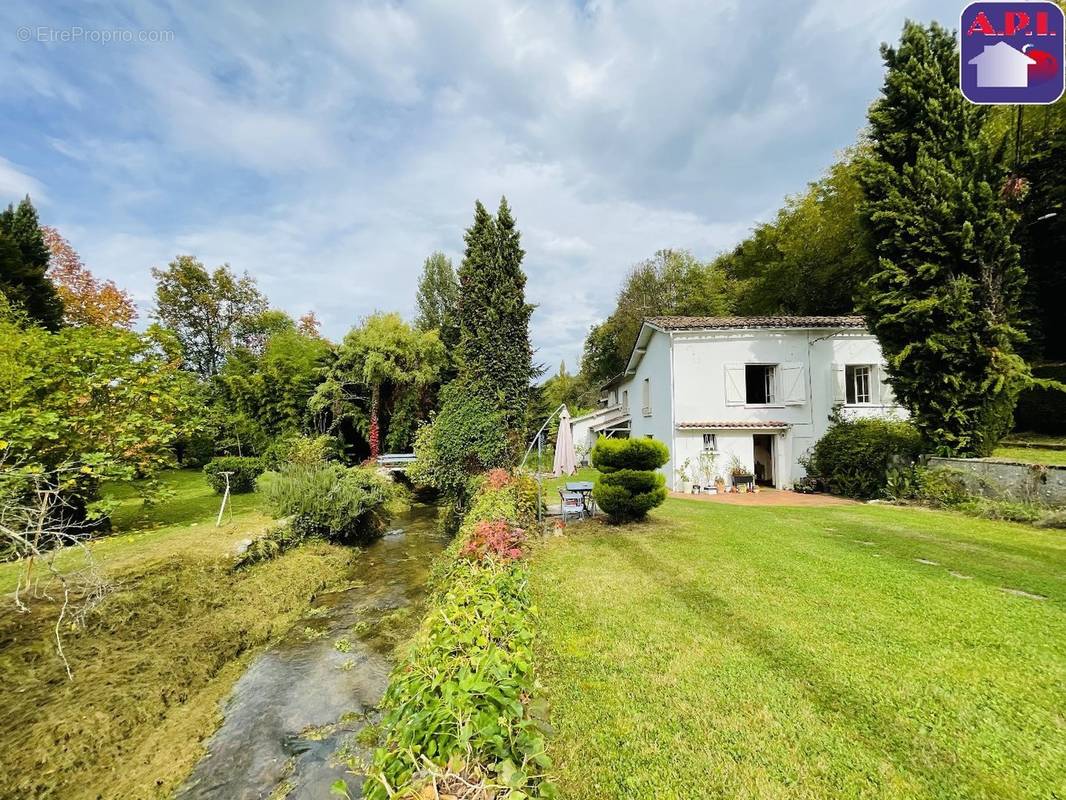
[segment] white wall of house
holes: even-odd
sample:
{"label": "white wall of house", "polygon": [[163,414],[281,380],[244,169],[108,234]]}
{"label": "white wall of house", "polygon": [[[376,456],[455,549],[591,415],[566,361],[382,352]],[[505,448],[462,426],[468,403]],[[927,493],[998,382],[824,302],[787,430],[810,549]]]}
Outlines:
{"label": "white wall of house", "polygon": [[630,437],[635,438],[649,436],[665,443],[671,451],[671,460],[662,469],[668,477],[673,471],[672,413],[670,336],[664,334],[652,336],[647,344],[647,348],[634,373],[618,385],[619,398],[627,391],[631,430]]}
{"label": "white wall of house", "polygon": [[[647,325],[638,345],[646,348],[636,361],[634,372],[615,387],[619,397],[628,390],[633,437],[650,435],[669,444],[672,459],[663,469],[670,487],[681,488],[675,470],[689,458],[695,466],[704,447],[703,433],[714,433],[718,455],[717,470],[726,477],[734,458],[751,471],[755,465],[753,435],[773,435],[773,474],[777,487],[787,487],[806,473],[799,461],[826,431],[833,406],[838,405],[849,416],[904,416],[884,382],[883,360],[876,338],[861,329],[749,329],[678,331],[648,330]],[[748,403],[745,381],[745,364],[773,365],[772,402]],[[688,428],[687,424],[708,423],[783,423],[775,429]],[[848,365],[868,368],[858,380],[868,396],[854,397],[855,372]],[[849,403],[849,398],[866,401]]]}

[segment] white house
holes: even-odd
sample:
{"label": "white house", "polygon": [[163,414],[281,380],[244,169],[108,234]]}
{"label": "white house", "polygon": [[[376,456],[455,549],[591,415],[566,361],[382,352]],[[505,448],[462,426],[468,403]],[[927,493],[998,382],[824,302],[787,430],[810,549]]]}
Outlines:
{"label": "white house", "polygon": [[717,453],[716,471],[728,480],[734,458],[764,485],[786,488],[806,473],[799,460],[826,430],[835,406],[846,416],[906,416],[884,381],[883,359],[878,342],[865,328],[861,317],[654,317],[645,320],[624,373],[607,385],[608,399],[604,408],[572,420],[575,446],[588,448],[598,435],[648,436],[667,443],[672,458],[663,469],[671,489],[678,483],[674,470],[688,459],[695,466],[704,451]]}
{"label": "white house", "polygon": [[1005,42],[1001,41],[993,45],[986,45],[981,53],[966,62],[977,67],[977,86],[983,88],[1023,88],[1028,86],[1028,67],[1038,62]]}

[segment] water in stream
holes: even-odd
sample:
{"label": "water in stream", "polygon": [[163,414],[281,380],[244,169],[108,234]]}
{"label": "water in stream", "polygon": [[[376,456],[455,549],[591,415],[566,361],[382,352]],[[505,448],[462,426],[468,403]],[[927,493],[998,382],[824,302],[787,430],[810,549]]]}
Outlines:
{"label": "water in stream", "polygon": [[343,762],[344,754],[370,755],[356,743],[356,734],[366,725],[385,690],[395,642],[411,634],[418,621],[417,606],[422,599],[431,563],[448,541],[438,530],[436,508],[419,504],[392,523],[396,529],[365,549],[352,570],[350,588],[318,596],[306,620],[297,623],[284,639],[257,658],[236,684],[223,709],[224,723],[207,744],[207,753],[176,795],[179,800],[255,800],[262,798],[299,800],[329,798],[331,785],[339,778],[345,779],[354,798],[360,795],[361,777],[350,774]]}

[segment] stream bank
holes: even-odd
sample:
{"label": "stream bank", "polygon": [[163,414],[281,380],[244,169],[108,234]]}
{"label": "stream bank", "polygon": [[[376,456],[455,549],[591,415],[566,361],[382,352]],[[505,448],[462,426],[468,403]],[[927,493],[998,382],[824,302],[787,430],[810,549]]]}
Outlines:
{"label": "stream bank", "polygon": [[175,796],[181,800],[258,800],[265,798],[297,800],[328,797],[332,783],[344,779],[353,797],[358,797],[362,778],[349,773],[344,759],[351,754],[370,755],[358,744],[358,733],[372,720],[375,708],[385,690],[395,647],[415,630],[431,565],[449,539],[439,530],[437,508],[417,504],[392,522],[393,531],[369,546],[354,560],[347,583],[339,590],[319,595],[306,615],[282,639],[253,661],[236,683],[223,709],[224,723],[206,744],[207,752]]}

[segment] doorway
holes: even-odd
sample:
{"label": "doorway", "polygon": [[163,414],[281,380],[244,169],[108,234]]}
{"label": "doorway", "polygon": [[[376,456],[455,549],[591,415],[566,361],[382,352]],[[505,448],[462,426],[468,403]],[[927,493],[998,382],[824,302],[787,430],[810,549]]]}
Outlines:
{"label": "doorway", "polygon": [[774,434],[754,434],[753,439],[755,480],[758,485],[770,487],[775,487],[774,462]]}

